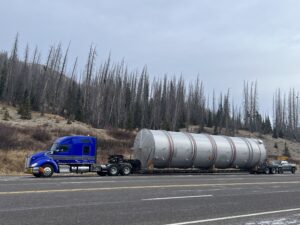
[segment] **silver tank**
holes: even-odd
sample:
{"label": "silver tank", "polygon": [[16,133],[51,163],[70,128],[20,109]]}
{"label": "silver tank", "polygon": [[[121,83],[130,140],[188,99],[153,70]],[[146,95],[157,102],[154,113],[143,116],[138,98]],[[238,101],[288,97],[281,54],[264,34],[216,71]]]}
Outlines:
{"label": "silver tank", "polygon": [[216,168],[236,168],[247,169],[252,168],[266,160],[266,150],[262,141],[258,139],[238,137],[219,136],[206,134],[197,134],[181,132],[169,132],[161,130],[152,130],[144,129],[139,131],[135,139],[134,146],[134,158],[141,160],[141,168],[144,170],[155,168],[199,168],[206,169],[215,167]]}

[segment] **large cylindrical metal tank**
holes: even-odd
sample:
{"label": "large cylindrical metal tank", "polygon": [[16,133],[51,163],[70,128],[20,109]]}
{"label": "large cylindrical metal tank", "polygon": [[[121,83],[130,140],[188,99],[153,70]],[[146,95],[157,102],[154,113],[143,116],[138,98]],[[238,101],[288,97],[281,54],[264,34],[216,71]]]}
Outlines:
{"label": "large cylindrical metal tank", "polygon": [[262,141],[258,139],[239,137],[233,137],[204,134],[198,134],[182,132],[169,132],[161,130],[152,130],[144,129],[139,131],[134,142],[134,157],[141,161],[141,169],[145,170],[155,168],[199,168],[208,169],[213,167],[218,168],[236,168],[247,169],[252,168],[266,160],[266,150]]}

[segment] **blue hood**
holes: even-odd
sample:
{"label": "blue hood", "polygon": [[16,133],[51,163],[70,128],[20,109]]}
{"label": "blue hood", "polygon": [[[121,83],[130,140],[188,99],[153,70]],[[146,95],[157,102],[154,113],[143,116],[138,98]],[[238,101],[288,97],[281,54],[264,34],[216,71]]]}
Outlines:
{"label": "blue hood", "polygon": [[32,164],[36,161],[41,159],[42,158],[49,158],[47,154],[46,155],[46,151],[42,151],[44,152],[39,152],[31,155],[30,158],[30,164]]}

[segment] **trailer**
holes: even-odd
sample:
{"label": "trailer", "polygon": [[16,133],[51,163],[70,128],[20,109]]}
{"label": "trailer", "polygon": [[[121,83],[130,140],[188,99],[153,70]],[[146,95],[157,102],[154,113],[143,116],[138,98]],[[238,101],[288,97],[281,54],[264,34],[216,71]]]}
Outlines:
{"label": "trailer", "polygon": [[265,147],[262,140],[251,138],[237,137],[233,137],[218,135],[200,134],[181,132],[171,132],[160,130],[154,130],[142,129],[137,135],[134,144],[134,158],[141,161],[141,169],[146,171],[155,168],[178,168],[183,169],[187,168],[212,169],[225,169],[232,168],[246,170],[254,170],[258,165],[262,164],[266,161],[267,155]]}

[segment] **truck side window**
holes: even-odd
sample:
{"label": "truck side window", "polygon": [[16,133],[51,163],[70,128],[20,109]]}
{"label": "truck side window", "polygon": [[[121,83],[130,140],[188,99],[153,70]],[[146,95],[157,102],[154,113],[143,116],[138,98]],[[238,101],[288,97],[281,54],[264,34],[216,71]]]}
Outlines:
{"label": "truck side window", "polygon": [[84,146],[83,150],[83,154],[88,155],[90,154],[90,147],[88,146]]}
{"label": "truck side window", "polygon": [[59,146],[59,152],[67,152],[69,149],[68,145],[63,145]]}

